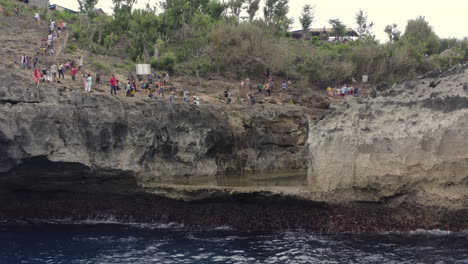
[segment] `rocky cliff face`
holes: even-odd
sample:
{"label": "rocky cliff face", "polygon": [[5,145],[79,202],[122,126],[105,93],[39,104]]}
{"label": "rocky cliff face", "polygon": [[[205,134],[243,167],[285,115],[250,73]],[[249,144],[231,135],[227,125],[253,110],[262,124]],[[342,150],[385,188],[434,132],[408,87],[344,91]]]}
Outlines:
{"label": "rocky cliff face", "polygon": [[[464,230],[468,228],[468,140],[468,71],[467,67],[449,72],[433,72],[418,80],[403,82],[392,87],[381,85],[367,98],[349,98],[334,107],[317,124],[312,124],[301,107],[291,106],[257,105],[251,108],[237,106],[172,104],[151,99],[121,98],[95,94],[85,94],[65,88],[35,87],[21,81],[21,77],[0,72],[0,79],[4,80],[0,89],[0,219],[34,218],[101,219],[109,215],[123,221],[176,222],[199,226],[229,225],[237,228],[254,229],[305,228],[322,232],[412,230],[419,228],[431,229]],[[305,169],[309,161],[309,186],[295,187],[239,187],[181,186],[160,183],[169,179],[204,176],[213,178],[217,173]]]}
{"label": "rocky cliff face", "polygon": [[[292,106],[256,106],[249,109],[237,106],[172,104],[153,99],[137,100],[130,98],[117,98],[105,95],[87,94],[76,91],[58,90],[43,86],[36,88],[26,83],[9,81],[0,90],[0,180],[31,185],[35,178],[46,177],[59,179],[58,170],[63,171],[62,176],[73,184],[86,178],[86,182],[126,176],[139,184],[146,182],[157,182],[179,177],[211,176],[226,172],[261,171],[306,168],[305,147],[307,132],[307,119],[301,108]],[[5,80],[22,80],[17,76],[0,76]]]}
{"label": "rocky cliff face", "polygon": [[459,209],[468,207],[468,64],[446,72],[434,71],[419,79],[400,83],[393,86],[379,85],[369,99],[348,98],[345,102],[334,107],[323,120],[319,121],[310,131],[308,140],[310,153],[309,178],[313,191],[327,193],[328,199],[336,201],[352,201],[394,203],[406,202],[446,208]]}

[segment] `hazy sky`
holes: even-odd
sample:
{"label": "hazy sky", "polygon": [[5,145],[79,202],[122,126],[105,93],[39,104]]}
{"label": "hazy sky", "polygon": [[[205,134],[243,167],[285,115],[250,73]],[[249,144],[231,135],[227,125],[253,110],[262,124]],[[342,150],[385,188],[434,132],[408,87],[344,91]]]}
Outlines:
{"label": "hazy sky", "polygon": [[[399,29],[403,32],[407,21],[421,15],[432,25],[436,33],[440,37],[454,37],[459,38],[468,37],[468,0],[446,0],[442,1],[424,0],[393,0],[389,1],[377,0],[290,0],[290,9],[289,16],[294,18],[295,22],[292,28],[294,30],[301,29],[298,17],[300,16],[302,7],[306,4],[315,5],[315,17],[312,27],[316,28],[329,27],[328,20],[333,18],[337,18],[344,22],[348,27],[355,28],[354,15],[360,8],[367,12],[369,16],[369,20],[374,22],[374,32],[380,40],[385,41],[387,37],[383,30],[386,25],[394,23],[398,24]],[[77,9],[76,0],[51,0],[51,4],[58,4],[73,9]],[[111,13],[112,0],[99,0],[98,4],[105,12]],[[143,7],[148,1],[152,4],[158,3],[161,0],[138,0],[136,7]],[[259,15],[263,14],[260,9]]]}

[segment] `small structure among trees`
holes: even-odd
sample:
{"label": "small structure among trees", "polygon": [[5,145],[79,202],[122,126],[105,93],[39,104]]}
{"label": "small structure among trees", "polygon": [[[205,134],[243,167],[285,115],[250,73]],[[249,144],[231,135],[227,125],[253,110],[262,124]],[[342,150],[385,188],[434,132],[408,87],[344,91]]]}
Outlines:
{"label": "small structure among trees", "polygon": [[337,37],[341,37],[353,40],[359,37],[359,35],[354,29],[350,28],[344,28],[343,35],[344,36],[339,36],[336,34],[336,30],[333,28],[327,28],[323,27],[325,28],[312,28],[306,31],[302,30],[300,30],[289,32],[290,36],[295,39],[299,39],[304,38],[309,39],[315,36],[319,37],[322,40],[328,40],[323,38],[328,35],[328,39],[333,39]]}

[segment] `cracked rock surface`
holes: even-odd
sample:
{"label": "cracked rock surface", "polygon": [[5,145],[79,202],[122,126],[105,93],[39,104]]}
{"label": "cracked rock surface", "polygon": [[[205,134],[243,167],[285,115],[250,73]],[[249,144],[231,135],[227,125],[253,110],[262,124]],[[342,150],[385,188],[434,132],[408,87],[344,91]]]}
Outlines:
{"label": "cracked rock surface", "polygon": [[460,209],[468,207],[468,94],[466,88],[468,84],[468,65],[463,65],[445,72],[437,71],[415,80],[402,82],[386,89],[375,89],[376,96],[365,100],[350,98],[341,104],[336,106],[320,121],[311,130],[308,138],[309,148],[309,181],[313,190],[330,194],[338,200],[378,201],[409,201],[426,205]]}

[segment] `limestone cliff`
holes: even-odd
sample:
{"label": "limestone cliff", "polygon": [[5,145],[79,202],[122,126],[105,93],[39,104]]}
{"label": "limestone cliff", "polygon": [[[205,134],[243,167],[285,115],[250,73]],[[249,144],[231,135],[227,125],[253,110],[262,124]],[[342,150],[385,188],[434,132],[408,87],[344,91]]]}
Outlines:
{"label": "limestone cliff", "polygon": [[[127,175],[138,183],[157,182],[179,177],[213,176],[225,172],[263,171],[306,168],[305,147],[307,132],[307,119],[302,109],[294,106],[257,106],[250,108],[233,105],[212,105],[170,104],[167,100],[123,98],[94,94],[85,94],[78,91],[57,90],[44,86],[36,88],[26,83],[5,82],[0,91],[0,174],[0,179],[19,182],[22,177],[24,184],[32,184],[28,179],[57,176],[56,167],[68,166],[63,176],[74,174],[88,175],[87,181],[119,175]],[[5,80],[22,80],[17,76],[0,76]]]}
{"label": "limestone cliff", "polygon": [[402,82],[392,86],[378,85],[369,98],[364,99],[348,98],[342,103],[333,107],[328,114],[311,129],[308,140],[309,146],[309,179],[313,190],[320,193],[326,193],[329,200],[339,201],[392,202],[399,203],[404,202],[455,209],[468,208],[468,65],[445,72],[434,71],[419,79]]}

